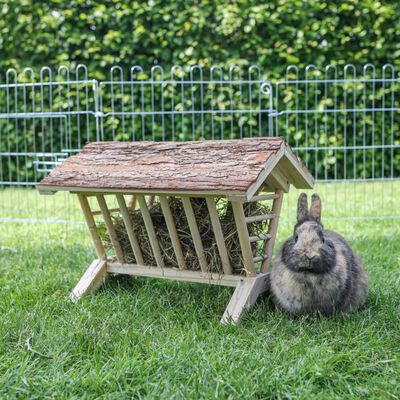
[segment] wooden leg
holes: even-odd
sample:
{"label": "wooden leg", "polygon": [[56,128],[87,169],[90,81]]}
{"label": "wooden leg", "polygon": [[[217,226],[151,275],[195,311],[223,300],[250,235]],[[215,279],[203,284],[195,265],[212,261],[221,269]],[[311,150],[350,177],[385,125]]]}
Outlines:
{"label": "wooden leg", "polygon": [[106,260],[95,259],[86,271],[78,283],[73,290],[70,296],[71,300],[76,303],[81,297],[95,292],[98,290],[104,281],[107,274],[107,265]]}
{"label": "wooden leg", "polygon": [[260,274],[255,277],[243,278],[238,284],[222,317],[221,322],[223,325],[230,323],[236,325],[239,321],[241,314],[247,309],[254,305],[258,297],[263,293],[269,289],[269,274]]}

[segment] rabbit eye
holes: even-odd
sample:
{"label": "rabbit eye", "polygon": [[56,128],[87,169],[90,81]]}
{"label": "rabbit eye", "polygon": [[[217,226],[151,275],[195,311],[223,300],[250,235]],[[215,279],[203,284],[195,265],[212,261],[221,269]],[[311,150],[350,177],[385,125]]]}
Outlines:
{"label": "rabbit eye", "polygon": [[298,235],[295,235],[294,240],[295,244],[298,240]]}
{"label": "rabbit eye", "polygon": [[323,235],[321,238],[322,243],[325,243],[325,239]]}

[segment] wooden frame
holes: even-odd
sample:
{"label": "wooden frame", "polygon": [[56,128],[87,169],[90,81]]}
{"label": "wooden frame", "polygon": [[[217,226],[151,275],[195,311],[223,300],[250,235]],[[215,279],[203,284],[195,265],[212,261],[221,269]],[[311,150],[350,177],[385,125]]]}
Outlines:
{"label": "wooden frame", "polygon": [[[124,274],[235,287],[235,290],[220,323],[237,323],[244,310],[254,304],[259,295],[268,289],[269,267],[276,238],[283,197],[293,183],[298,188],[312,188],[314,179],[283,139],[270,137],[204,142],[139,142],[99,142],[87,144],[82,152],[67,159],[36,186],[41,194],[53,194],[61,189],[77,194],[96,252],[97,256],[72,292],[71,299],[77,302],[82,296],[94,293],[109,274]],[[217,274],[210,271],[192,204],[191,198],[203,198],[206,202],[211,225],[223,270]],[[231,203],[243,262],[240,268],[242,275],[237,274],[237,267],[231,264],[216,203],[221,196]],[[188,270],[173,215],[168,200],[169,196],[180,197],[188,224],[192,242],[200,267],[198,271]],[[157,237],[157,227],[153,224],[150,209],[158,198],[171,241],[178,268],[166,267],[163,252]],[[146,265],[137,232],[129,214],[134,210],[141,213],[156,265]],[[113,225],[112,213],[120,213],[128,236],[135,262],[128,263]],[[245,216],[245,203],[272,201],[272,209],[268,214]],[[98,232],[95,218],[102,218],[113,252],[107,256],[105,246]],[[264,220],[268,225],[267,231],[256,235],[249,236],[249,225]],[[108,208],[105,196],[115,196],[118,208]],[[99,210],[91,209],[88,197],[96,198]]]}
{"label": "wooden frame", "polygon": [[[273,201],[271,214],[246,217],[244,210],[245,200],[231,202],[243,257],[245,276],[233,274],[223,236],[221,224],[216,206],[216,199],[212,196],[205,196],[216,241],[223,267],[223,274],[210,273],[204,251],[190,197],[180,196],[188,222],[193,242],[201,267],[200,271],[186,270],[184,257],[172,213],[166,195],[158,195],[179,268],[175,269],[165,267],[161,250],[157,239],[156,228],[153,224],[149,210],[149,205],[143,193],[93,193],[77,194],[99,258],[92,263],[72,292],[70,297],[75,302],[85,295],[91,294],[98,290],[108,274],[123,274],[218,285],[234,287],[235,290],[220,323],[237,323],[245,309],[253,305],[260,294],[268,289],[268,264],[271,259],[274,242],[276,235],[284,190],[280,189],[273,193],[254,195],[248,202],[265,201]],[[145,265],[137,237],[129,215],[129,209],[123,195],[129,195],[130,199],[134,198],[138,204],[144,220],[145,226],[157,265]],[[136,263],[126,263],[123,252],[117,238],[104,195],[114,195],[120,208],[112,210],[121,214],[135,258]],[[97,231],[93,215],[102,216],[116,259],[107,258],[104,245]],[[268,233],[250,237],[247,225],[257,221],[269,221]],[[254,257],[252,247],[252,243],[264,241],[264,256]],[[95,196],[101,210],[91,210],[88,200],[88,196]],[[262,261],[262,266],[258,272],[255,264]],[[150,201],[155,202],[155,196]]]}

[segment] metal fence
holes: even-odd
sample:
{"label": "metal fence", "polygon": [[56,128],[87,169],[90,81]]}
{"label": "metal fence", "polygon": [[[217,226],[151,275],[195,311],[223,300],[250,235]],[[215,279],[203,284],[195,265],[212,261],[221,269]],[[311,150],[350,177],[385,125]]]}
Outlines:
{"label": "metal fence", "polygon": [[86,142],[96,140],[183,140],[222,139],[274,135],[283,136],[294,149],[317,179],[317,187],[324,197],[328,216],[332,218],[400,218],[400,213],[396,211],[395,198],[400,188],[400,134],[399,73],[389,63],[378,69],[370,64],[358,69],[350,64],[340,68],[333,65],[321,69],[309,64],[303,71],[294,66],[289,66],[284,77],[269,77],[255,65],[246,69],[236,66],[225,68],[217,66],[208,69],[197,66],[187,67],[175,66],[167,71],[158,65],[147,71],[137,65],[126,71],[117,66],[111,67],[107,80],[95,80],[86,66],[80,64],[73,70],[61,65],[56,72],[45,66],[36,72],[29,67],[20,72],[10,69],[0,76],[0,222],[68,222],[79,221],[80,217],[72,203],[62,194],[52,198],[40,197],[30,188],[69,155],[78,151]]}

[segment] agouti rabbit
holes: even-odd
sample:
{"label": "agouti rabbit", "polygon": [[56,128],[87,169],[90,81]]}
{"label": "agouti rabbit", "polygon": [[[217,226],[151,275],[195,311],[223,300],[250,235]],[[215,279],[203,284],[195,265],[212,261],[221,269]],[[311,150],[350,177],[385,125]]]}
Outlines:
{"label": "agouti rabbit", "polygon": [[271,285],[272,297],[276,306],[292,314],[298,315],[318,312],[324,315],[330,315],[336,312],[349,312],[362,306],[366,300],[368,292],[368,279],[364,268],[359,258],[342,236],[332,231],[324,229],[321,223],[321,201],[319,195],[313,194],[310,212],[308,210],[307,195],[303,192],[298,198],[297,220],[293,236],[284,243],[275,261],[271,274]]}

